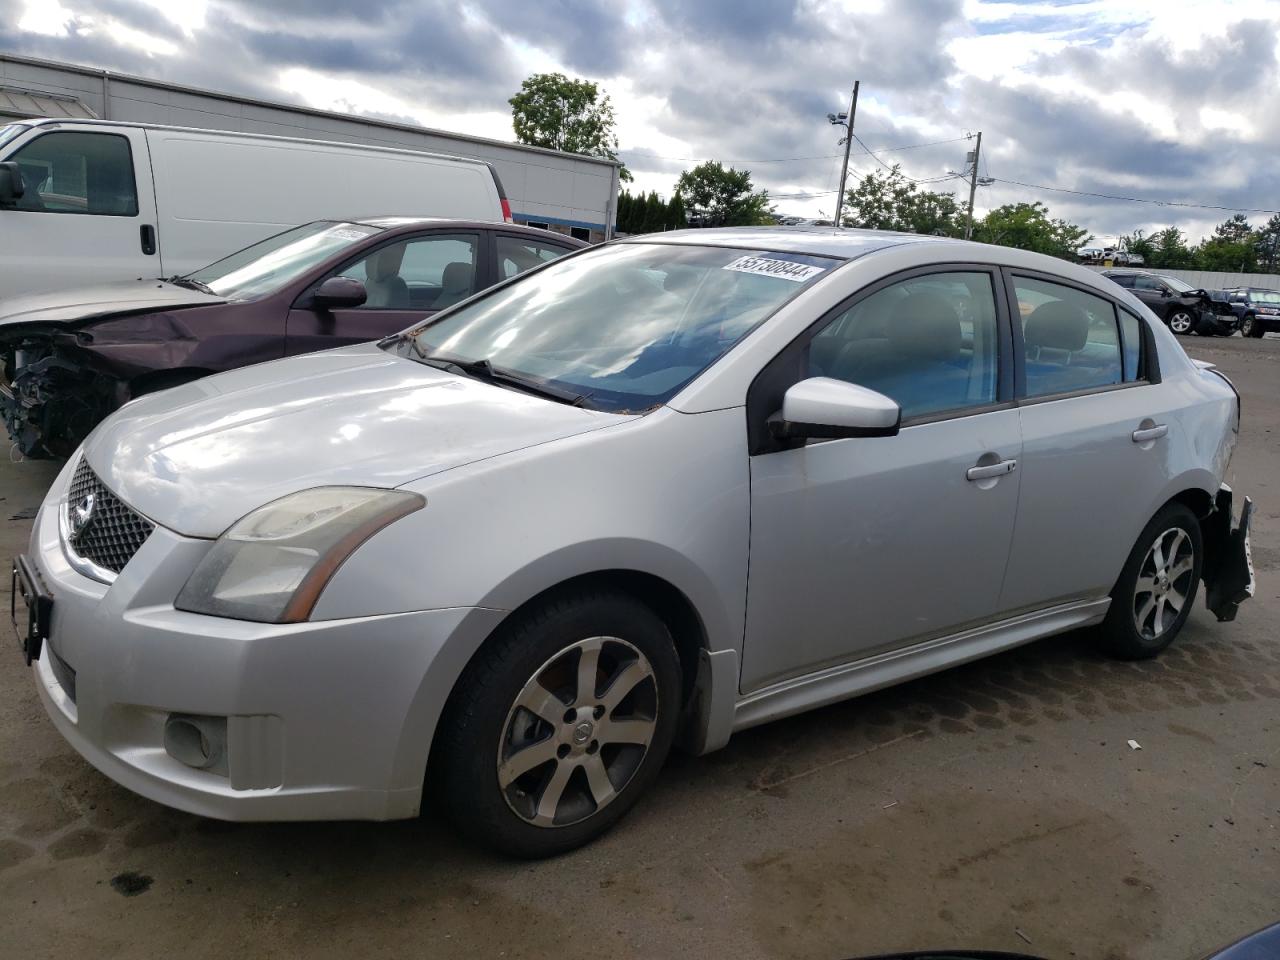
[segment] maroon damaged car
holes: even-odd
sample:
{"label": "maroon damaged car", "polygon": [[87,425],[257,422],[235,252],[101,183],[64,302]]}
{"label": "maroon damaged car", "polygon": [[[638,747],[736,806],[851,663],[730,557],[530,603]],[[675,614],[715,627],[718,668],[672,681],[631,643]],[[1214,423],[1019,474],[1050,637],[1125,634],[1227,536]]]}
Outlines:
{"label": "maroon damaged car", "polygon": [[376,339],[392,334],[485,288],[582,247],[584,242],[548,231],[509,224],[435,219],[381,218],[354,222],[316,221],[280,233],[188,275],[159,280],[143,280],[16,297],[0,303],[0,411],[16,450],[28,458],[69,455],[100,420],[129,399],[218,372],[259,362]]}

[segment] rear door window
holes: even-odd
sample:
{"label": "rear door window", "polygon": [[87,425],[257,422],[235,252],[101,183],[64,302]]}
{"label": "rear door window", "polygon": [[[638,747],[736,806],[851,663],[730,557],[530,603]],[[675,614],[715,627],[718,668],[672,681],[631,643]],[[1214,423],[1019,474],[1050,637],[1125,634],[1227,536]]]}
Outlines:
{"label": "rear door window", "polygon": [[1038,397],[1115,385],[1124,382],[1124,368],[1116,310],[1110,301],[1065,285],[1024,277],[1014,277],[1014,286],[1022,328],[1024,351],[1025,390],[1027,397]]}
{"label": "rear door window", "polygon": [[24,195],[12,206],[23,211],[112,216],[137,216],[138,200],[131,149],[127,137],[113,134],[61,131],[42,135],[19,149],[10,159],[18,163],[25,187]]}

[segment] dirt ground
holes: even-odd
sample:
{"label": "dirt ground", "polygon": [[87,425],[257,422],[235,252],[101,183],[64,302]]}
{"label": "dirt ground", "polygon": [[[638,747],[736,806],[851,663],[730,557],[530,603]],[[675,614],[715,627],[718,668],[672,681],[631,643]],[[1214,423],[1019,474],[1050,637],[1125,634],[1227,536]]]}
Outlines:
{"label": "dirt ground", "polygon": [[[527,957],[568,956],[839,958],[897,949],[955,946],[1023,951],[1056,958],[1192,958],[1280,917],[1280,337],[1259,341],[1190,339],[1190,353],[1220,364],[1244,394],[1244,429],[1228,480],[1257,501],[1253,545],[1260,592],[1233,624],[1219,625],[1199,604],[1176,647],[1155,662],[1128,665],[1099,658],[1084,632],[1056,638],[967,667],[738,735],[726,750],[704,758],[675,757],[652,795],[603,841],[568,857],[536,864],[506,862],[468,848],[431,820],[382,824],[229,825],[174,812],[117,788],[66,746],[47,719],[12,640],[0,658],[0,957]],[[54,467],[46,463],[0,464],[0,557],[19,551]]]}

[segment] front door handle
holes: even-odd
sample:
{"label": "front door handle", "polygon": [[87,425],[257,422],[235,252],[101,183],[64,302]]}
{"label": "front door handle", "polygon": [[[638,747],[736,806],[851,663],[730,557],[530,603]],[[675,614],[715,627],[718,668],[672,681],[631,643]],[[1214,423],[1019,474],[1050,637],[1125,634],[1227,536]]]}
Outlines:
{"label": "front door handle", "polygon": [[156,234],[154,226],[147,224],[140,226],[140,242],[142,253],[149,256],[156,254]]}
{"label": "front door handle", "polygon": [[992,464],[975,466],[968,469],[966,473],[967,480],[974,481],[996,478],[1011,473],[1016,469],[1017,459],[1007,459]]}
{"label": "front door handle", "polygon": [[1160,439],[1166,436],[1168,432],[1168,428],[1167,424],[1159,424],[1148,427],[1139,428],[1132,433],[1131,438],[1134,443],[1143,443]]}

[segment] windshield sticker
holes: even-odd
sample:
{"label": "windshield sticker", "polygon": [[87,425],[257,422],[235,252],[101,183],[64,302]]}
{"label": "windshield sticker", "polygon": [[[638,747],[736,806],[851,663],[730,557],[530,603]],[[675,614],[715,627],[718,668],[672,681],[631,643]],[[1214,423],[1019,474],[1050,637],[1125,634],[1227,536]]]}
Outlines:
{"label": "windshield sticker", "polygon": [[723,269],[733,271],[780,278],[795,282],[802,283],[823,272],[826,268],[782,260],[747,255],[739,258],[724,266]]}
{"label": "windshield sticker", "polygon": [[351,241],[356,241],[366,239],[370,234],[359,230],[347,228],[339,228],[331,231],[330,235],[335,239]]}

